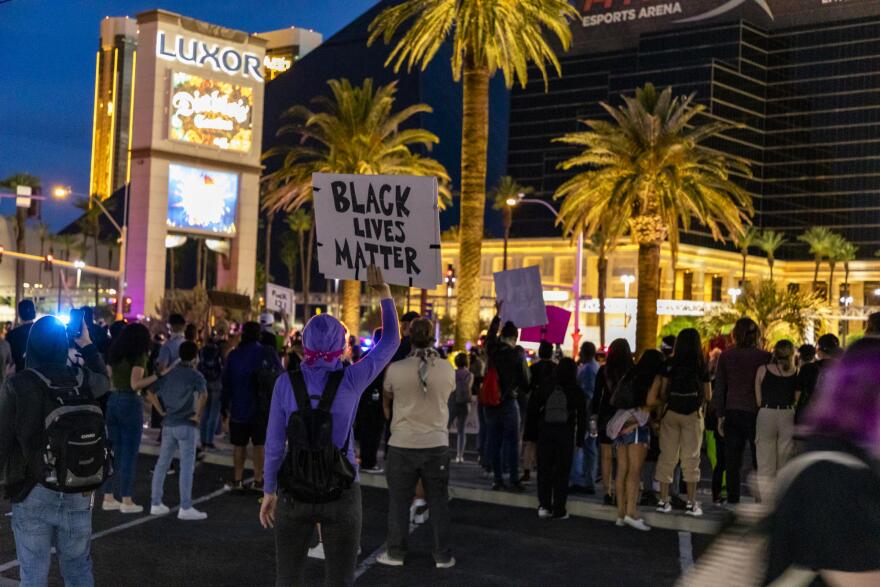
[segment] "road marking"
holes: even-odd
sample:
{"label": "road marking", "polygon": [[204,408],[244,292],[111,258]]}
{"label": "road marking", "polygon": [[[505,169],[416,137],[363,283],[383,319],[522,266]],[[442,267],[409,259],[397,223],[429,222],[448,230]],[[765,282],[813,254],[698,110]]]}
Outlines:
{"label": "road marking", "polygon": [[683,573],[689,570],[694,564],[693,556],[692,535],[690,532],[678,531],[679,545],[679,560],[681,572]]}
{"label": "road marking", "polygon": [[[147,515],[113,527],[92,534],[91,541],[112,534],[155,520],[168,517],[172,514],[180,509],[179,504],[170,509],[169,515],[161,516],[157,516]],[[210,500],[229,492],[230,488],[224,487],[211,493],[193,500],[193,505],[199,504]],[[0,565],[0,573],[2,573],[20,566],[20,562],[17,559]],[[244,482],[249,483],[253,479],[249,479]],[[146,510],[150,506],[144,506]],[[1,584],[0,587],[7,587]]]}

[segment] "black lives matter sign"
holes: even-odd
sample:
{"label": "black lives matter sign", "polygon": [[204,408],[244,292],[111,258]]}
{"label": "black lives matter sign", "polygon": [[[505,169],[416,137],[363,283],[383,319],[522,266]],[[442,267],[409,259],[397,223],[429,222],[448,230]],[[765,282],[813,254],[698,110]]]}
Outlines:
{"label": "black lives matter sign", "polygon": [[373,263],[382,270],[387,283],[430,289],[441,283],[438,193],[437,178],[427,177],[333,174],[314,174],[312,179],[317,232],[319,269],[326,278],[352,279],[366,281],[366,267]]}

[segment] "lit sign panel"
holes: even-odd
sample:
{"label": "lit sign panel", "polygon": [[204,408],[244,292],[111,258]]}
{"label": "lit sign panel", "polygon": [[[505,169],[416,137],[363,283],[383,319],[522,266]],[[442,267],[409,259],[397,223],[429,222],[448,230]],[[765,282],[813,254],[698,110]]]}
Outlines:
{"label": "lit sign panel", "polygon": [[167,227],[172,231],[217,235],[234,235],[236,231],[236,214],[239,184],[239,174],[173,164],[169,164]]}
{"label": "lit sign panel", "polygon": [[278,55],[274,56],[267,56],[264,59],[264,66],[269,70],[275,73],[276,75],[290,69],[292,65],[292,60],[288,57]]}
{"label": "lit sign panel", "polygon": [[172,40],[164,30],[157,31],[156,56],[162,59],[198,67],[210,67],[214,71],[224,73],[231,76],[240,76],[262,82],[264,78],[261,68],[262,64],[260,57],[253,53],[240,51],[236,48],[184,37],[178,34]]}
{"label": "lit sign panel", "polygon": [[169,137],[174,140],[201,145],[212,145],[222,149],[246,152],[250,150],[252,145],[252,119],[253,91],[251,87],[213,80],[182,72],[173,72],[171,86]]}

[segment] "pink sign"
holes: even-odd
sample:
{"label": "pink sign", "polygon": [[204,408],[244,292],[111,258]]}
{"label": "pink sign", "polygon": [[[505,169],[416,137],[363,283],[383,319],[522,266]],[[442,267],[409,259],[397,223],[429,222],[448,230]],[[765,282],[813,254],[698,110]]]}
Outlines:
{"label": "pink sign", "polygon": [[546,311],[548,322],[546,325],[526,328],[522,329],[521,333],[520,340],[526,342],[539,342],[545,340],[553,344],[563,344],[568,326],[571,316],[571,312],[555,306],[547,306]]}

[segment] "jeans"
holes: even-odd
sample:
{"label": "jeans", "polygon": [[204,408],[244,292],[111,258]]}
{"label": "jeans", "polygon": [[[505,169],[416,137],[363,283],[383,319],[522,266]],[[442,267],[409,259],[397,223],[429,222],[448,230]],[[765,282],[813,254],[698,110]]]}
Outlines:
{"label": "jeans", "polygon": [[111,493],[118,499],[132,496],[137,461],[143,428],[143,415],[141,397],[132,392],[113,392],[108,400],[106,422],[110,441],[114,454],[115,475],[106,482],[103,488],[105,494]]}
{"label": "jeans", "polygon": [[478,404],[478,450],[480,457],[480,462],[483,469],[488,472],[491,471],[491,459],[488,447],[488,425],[486,415],[487,408]]}
{"label": "jeans", "polygon": [[725,451],[725,459],[728,500],[729,504],[739,504],[741,494],[741,476],[743,465],[743,456],[746,444],[750,443],[754,462],[755,455],[756,414],[748,412],[728,410],[723,424]]}
{"label": "jeans", "polygon": [[386,458],[386,473],[389,492],[389,504],[387,549],[390,556],[397,559],[404,559],[407,552],[407,539],[409,535],[409,510],[418,480],[422,481],[430,514],[430,522],[433,530],[434,546],[433,554],[436,562],[448,562],[452,556],[451,549],[450,522],[448,489],[449,475],[449,451],[447,446],[422,449],[409,449],[390,446]]}
{"label": "jeans", "polygon": [[456,428],[456,453],[458,458],[463,458],[466,446],[466,428],[468,416],[467,412],[456,414],[455,418]]}
{"label": "jeans", "polygon": [[296,502],[292,497],[281,492],[278,497],[275,528],[277,587],[305,586],[304,572],[310,544],[316,524],[320,523],[325,555],[325,586],[353,586],[362,526],[361,488],[355,483],[339,500],[321,504]]}
{"label": "jeans", "polygon": [[486,409],[486,419],[488,427],[488,447],[489,457],[494,473],[495,483],[503,483],[503,471],[508,471],[511,484],[519,484],[519,449],[518,445],[519,433],[519,408],[516,401],[508,400],[499,407]]}
{"label": "jeans", "polygon": [[574,452],[569,480],[570,486],[576,486],[583,487],[589,490],[595,489],[595,481],[597,473],[598,463],[598,439],[587,434],[585,439],[583,448],[577,448]]}
{"label": "jeans", "polygon": [[219,421],[221,406],[220,392],[212,392],[207,395],[207,404],[203,411],[203,415],[200,426],[201,445],[213,444],[213,442]]}
{"label": "jeans", "polygon": [[154,507],[162,504],[165,478],[175,453],[179,449],[180,464],[179,483],[180,505],[181,509],[188,509],[192,507],[192,489],[196,450],[196,425],[185,424],[176,426],[163,426],[162,442],[159,457],[153,472],[152,481],[151,502]]}
{"label": "jeans", "polygon": [[92,494],[65,494],[37,485],[22,502],[12,504],[12,526],[20,569],[22,587],[43,587],[48,584],[48,579],[52,547],[57,551],[62,576],[67,587],[90,587],[94,585],[90,547],[92,524],[92,514],[91,510]]}
{"label": "jeans", "polygon": [[367,415],[365,414],[355,421],[356,435],[359,443],[361,462],[360,464],[362,469],[373,469],[377,467],[378,461],[378,453],[383,435],[384,427],[385,426],[384,417],[378,414],[373,414]]}
{"label": "jeans", "polygon": [[574,448],[574,432],[568,424],[556,425],[545,425],[540,429],[537,447],[537,475],[538,497],[540,507],[552,511],[554,516],[560,517],[566,515],[569,476]]}

